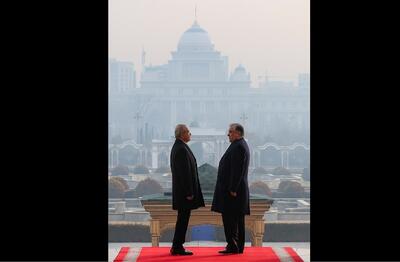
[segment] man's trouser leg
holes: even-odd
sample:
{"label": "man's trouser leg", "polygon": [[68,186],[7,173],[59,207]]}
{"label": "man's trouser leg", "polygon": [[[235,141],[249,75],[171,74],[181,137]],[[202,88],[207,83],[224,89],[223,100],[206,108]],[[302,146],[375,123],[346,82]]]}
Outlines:
{"label": "man's trouser leg", "polygon": [[245,244],[245,215],[243,214],[238,214],[238,220],[237,218],[238,224],[238,247],[240,252],[243,252]]}
{"label": "man's trouser leg", "polygon": [[183,243],[185,242],[185,238],[188,225],[190,216],[191,210],[178,210],[177,220],[176,223],[175,230],[172,247],[178,249],[183,249]]}
{"label": "man's trouser leg", "polygon": [[228,244],[226,248],[232,250],[239,250],[238,243],[238,226],[237,215],[230,213],[222,213],[222,217],[223,221],[224,229],[226,240]]}

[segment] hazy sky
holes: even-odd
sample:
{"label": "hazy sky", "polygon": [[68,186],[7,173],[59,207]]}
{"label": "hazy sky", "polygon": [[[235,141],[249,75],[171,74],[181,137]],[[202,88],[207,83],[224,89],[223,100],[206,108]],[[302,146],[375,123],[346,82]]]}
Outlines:
{"label": "hazy sky", "polygon": [[146,64],[158,65],[167,63],[171,56],[170,52],[175,51],[179,40],[184,31],[191,27],[195,18],[195,6],[197,6],[197,20],[200,26],[207,31],[216,50],[229,57],[229,69],[230,73],[241,62],[250,73],[253,82],[252,86],[256,86],[258,76],[264,76],[267,70],[270,79],[293,81],[297,82],[297,74],[304,72],[309,72],[310,58],[310,9],[309,0],[164,0],[109,0],[109,56],[120,60],[134,62],[138,77],[141,70],[141,51],[143,45],[146,52]]}

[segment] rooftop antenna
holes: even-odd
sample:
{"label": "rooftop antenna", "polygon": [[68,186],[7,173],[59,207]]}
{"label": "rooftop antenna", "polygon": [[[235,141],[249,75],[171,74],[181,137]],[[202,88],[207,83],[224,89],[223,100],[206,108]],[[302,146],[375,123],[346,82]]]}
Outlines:
{"label": "rooftop antenna", "polygon": [[263,87],[268,87],[268,80],[269,82],[268,75],[268,70],[266,68],[265,72],[264,81],[263,83],[262,80],[259,82],[259,87],[265,86]]}
{"label": "rooftop antenna", "polygon": [[145,52],[143,44],[142,47],[142,52],[141,63],[143,68],[145,65],[145,57],[146,53]]}
{"label": "rooftop antenna", "polygon": [[146,53],[144,49],[144,46],[142,45],[141,63],[141,76],[140,74],[141,79],[143,79],[143,75],[145,71],[145,59]]}

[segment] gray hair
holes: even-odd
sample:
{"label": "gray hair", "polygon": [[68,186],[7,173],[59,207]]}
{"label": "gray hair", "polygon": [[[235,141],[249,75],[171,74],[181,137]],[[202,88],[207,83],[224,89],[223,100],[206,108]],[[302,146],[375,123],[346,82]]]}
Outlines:
{"label": "gray hair", "polygon": [[244,136],[244,129],[242,125],[238,123],[234,123],[230,124],[230,127],[234,129],[236,131],[242,136]]}
{"label": "gray hair", "polygon": [[178,124],[175,129],[175,138],[179,138],[182,137],[183,132],[185,128],[187,128],[185,124]]}

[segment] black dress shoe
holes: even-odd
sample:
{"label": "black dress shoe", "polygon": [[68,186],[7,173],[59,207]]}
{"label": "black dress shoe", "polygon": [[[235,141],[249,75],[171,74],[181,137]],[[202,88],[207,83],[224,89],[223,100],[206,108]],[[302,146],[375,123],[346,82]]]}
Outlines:
{"label": "black dress shoe", "polygon": [[177,249],[171,248],[170,253],[172,255],[193,255],[193,252],[183,249]]}
{"label": "black dress shoe", "polygon": [[237,250],[231,249],[227,249],[223,250],[217,252],[219,253],[224,254],[234,254],[241,253]]}

